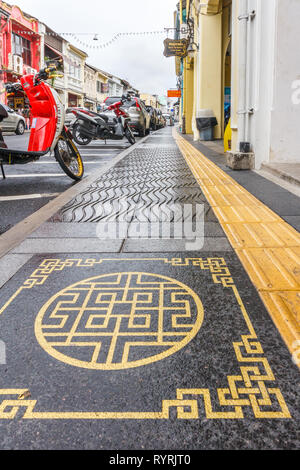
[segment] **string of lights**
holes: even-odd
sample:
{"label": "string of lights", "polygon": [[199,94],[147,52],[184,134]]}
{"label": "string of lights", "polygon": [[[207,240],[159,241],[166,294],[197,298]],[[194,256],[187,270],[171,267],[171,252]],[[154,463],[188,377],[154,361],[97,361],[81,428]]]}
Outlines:
{"label": "string of lights", "polygon": [[[98,44],[94,43],[99,40],[100,33],[81,33],[63,32],[59,33],[51,32],[46,32],[45,35],[54,37],[58,37],[71,38],[76,41],[80,45],[90,49],[102,49],[110,46],[122,37],[131,36],[161,35],[174,28],[166,28],[163,30],[150,31],[136,32],[121,32],[112,37],[109,41]],[[39,33],[32,31],[18,31],[19,34],[30,35],[35,35]],[[90,36],[92,42],[90,43],[82,40],[79,36]]]}

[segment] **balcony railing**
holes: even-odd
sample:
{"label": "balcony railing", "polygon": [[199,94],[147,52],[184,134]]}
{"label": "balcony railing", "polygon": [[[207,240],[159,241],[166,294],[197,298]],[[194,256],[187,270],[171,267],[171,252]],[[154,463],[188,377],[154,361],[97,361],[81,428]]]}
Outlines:
{"label": "balcony railing", "polygon": [[72,88],[78,91],[83,92],[83,84],[82,80],[79,79],[72,76],[68,76],[68,87],[71,88]]}

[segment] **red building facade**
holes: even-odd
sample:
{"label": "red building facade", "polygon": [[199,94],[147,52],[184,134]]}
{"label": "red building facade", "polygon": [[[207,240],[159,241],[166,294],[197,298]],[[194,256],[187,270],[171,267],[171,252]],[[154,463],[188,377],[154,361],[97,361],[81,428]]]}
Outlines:
{"label": "red building facade", "polygon": [[[31,73],[40,68],[41,54],[40,46],[41,42],[39,31],[39,23],[37,19],[33,18],[21,11],[19,7],[9,5],[4,2],[0,1],[0,41],[1,65],[0,87],[3,88],[4,83],[17,81],[22,74]],[[1,95],[1,101],[7,104],[14,109],[23,108],[26,106],[26,98],[21,91],[17,96],[8,98],[8,103],[5,95]]]}

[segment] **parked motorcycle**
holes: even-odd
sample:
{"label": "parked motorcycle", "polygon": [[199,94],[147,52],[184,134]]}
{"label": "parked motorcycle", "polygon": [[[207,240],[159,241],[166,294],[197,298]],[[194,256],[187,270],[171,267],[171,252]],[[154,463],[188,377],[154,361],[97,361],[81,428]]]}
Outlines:
{"label": "parked motorcycle", "polygon": [[110,105],[100,114],[84,109],[75,109],[71,111],[78,118],[73,125],[73,136],[76,143],[80,145],[88,145],[93,139],[108,140],[121,140],[126,137],[130,144],[135,144],[135,138],[129,125],[130,117],[126,110],[123,107],[124,102],[128,99],[123,95],[122,99]]}
{"label": "parked motorcycle", "polygon": [[[43,69],[36,74],[31,74],[21,77],[19,82],[5,85],[5,90],[9,95],[13,95],[19,90],[23,90],[27,95],[31,108],[32,122],[28,150],[16,150],[8,148],[4,141],[1,129],[0,130],[0,165],[3,177],[5,179],[5,174],[3,165],[24,164],[38,160],[49,152],[54,152],[54,156],[61,167],[68,176],[75,180],[80,180],[84,173],[84,169],[82,159],[78,150],[72,139],[72,135],[64,124],[65,120],[65,111],[64,106],[55,90],[47,83],[44,80],[55,77],[54,73],[57,71],[57,64]],[[7,111],[0,103],[0,123],[7,115]]]}

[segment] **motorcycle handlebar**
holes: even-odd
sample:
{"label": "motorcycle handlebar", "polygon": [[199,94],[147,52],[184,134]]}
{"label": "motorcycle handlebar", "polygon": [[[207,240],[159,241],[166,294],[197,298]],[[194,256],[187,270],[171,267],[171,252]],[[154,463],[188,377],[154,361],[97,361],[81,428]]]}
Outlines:
{"label": "motorcycle handlebar", "polygon": [[6,93],[11,94],[20,89],[21,88],[22,88],[21,84],[18,82],[10,84],[5,84],[5,89]]}
{"label": "motorcycle handlebar", "polygon": [[45,67],[45,68],[40,70],[36,76],[36,82],[38,83],[39,80],[46,80],[50,78],[64,77],[63,76],[65,75],[61,74],[55,74],[58,68],[58,65],[50,65],[52,66]]}
{"label": "motorcycle handlebar", "polygon": [[[37,81],[50,78],[59,77],[63,77],[63,74],[54,75],[50,75],[53,73],[57,71],[58,65],[52,65],[41,70],[34,76]],[[6,87],[2,90],[0,90],[0,94],[4,93],[5,92],[9,95],[13,94],[17,91],[23,88],[20,82],[15,82],[17,83],[8,83],[3,86]],[[55,62],[59,63],[57,64],[62,63],[62,60],[58,60]]]}
{"label": "motorcycle handlebar", "polygon": [[63,64],[63,59],[61,58],[55,58],[57,59],[53,59],[52,62],[43,69],[41,69],[38,73],[36,77],[42,79],[51,78],[53,77],[49,77],[50,75],[58,70],[59,65]]}
{"label": "motorcycle handlebar", "polygon": [[36,78],[37,79],[47,79],[49,75],[53,72],[57,70],[57,68],[55,67],[47,67],[43,69],[42,69],[37,73]]}
{"label": "motorcycle handlebar", "polygon": [[44,69],[45,72],[49,74],[50,73],[51,73],[57,70],[57,67],[55,66],[51,66],[53,67],[48,67]]}

